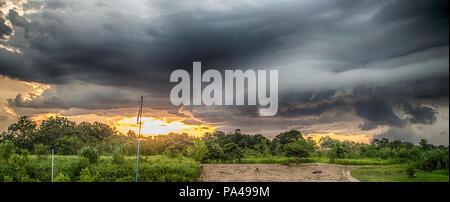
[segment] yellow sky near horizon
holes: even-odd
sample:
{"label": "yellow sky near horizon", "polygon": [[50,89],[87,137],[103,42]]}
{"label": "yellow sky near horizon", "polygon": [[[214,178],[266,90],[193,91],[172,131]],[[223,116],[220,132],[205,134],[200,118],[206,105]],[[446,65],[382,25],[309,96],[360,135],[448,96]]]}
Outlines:
{"label": "yellow sky near horizon", "polygon": [[[216,127],[205,124],[198,125],[188,124],[183,123],[181,119],[176,121],[167,121],[167,120],[144,116],[142,120],[141,134],[148,136],[165,135],[171,133],[187,133],[188,135],[197,137],[202,136],[206,133],[212,133],[215,131]],[[91,122],[99,122],[104,123],[116,128],[120,133],[126,134],[130,130],[134,131],[137,134],[139,131],[139,125],[136,121],[136,117],[124,117],[120,116],[108,117],[99,116],[94,114],[83,115],[69,116],[64,116],[60,114],[56,113],[45,113],[43,114],[36,114],[31,117],[33,121],[40,122],[54,116],[65,117],[72,121],[79,123],[84,121]]]}

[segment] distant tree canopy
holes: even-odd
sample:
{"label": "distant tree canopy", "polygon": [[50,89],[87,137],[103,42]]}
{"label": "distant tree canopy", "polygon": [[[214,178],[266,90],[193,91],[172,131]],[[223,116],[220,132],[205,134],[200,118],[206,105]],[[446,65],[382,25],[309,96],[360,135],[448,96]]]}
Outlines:
{"label": "distant tree canopy", "polygon": [[[178,134],[172,133],[151,137],[141,137],[141,155],[154,155],[163,154],[170,157],[186,156],[199,161],[238,161],[246,156],[283,156],[301,158],[313,156],[318,157],[327,157],[331,159],[340,158],[373,158],[405,160],[414,160],[419,168],[429,170],[441,168],[448,168],[448,147],[429,144],[427,140],[420,140],[418,145],[398,140],[391,141],[385,138],[372,140],[370,144],[366,144],[349,141],[341,141],[327,137],[322,137],[317,143],[309,138],[305,138],[301,132],[294,130],[280,133],[271,140],[259,134],[252,135],[243,133],[238,129],[233,132],[225,133],[221,131],[206,134],[200,139],[193,138],[187,134]],[[136,144],[137,136],[133,131],[123,134],[119,133],[114,127],[98,122],[91,123],[83,122],[78,124],[63,117],[52,117],[38,124],[26,116],[18,117],[18,122],[9,125],[8,130],[0,134],[0,155],[4,160],[13,153],[32,153],[41,157],[49,153],[51,148],[55,149],[56,154],[67,155],[82,154],[89,157],[94,163],[96,155],[113,155],[119,165],[122,160],[122,155],[135,155],[137,150]]]}
{"label": "distant tree canopy", "polygon": [[8,131],[1,133],[0,137],[0,141],[4,141],[8,140],[14,143],[15,146],[21,150],[34,151],[34,145],[42,145],[49,148],[54,148],[60,154],[76,154],[82,146],[91,145],[96,145],[107,138],[119,135],[115,128],[110,127],[109,125],[98,122],[91,123],[85,122],[78,124],[63,117],[51,117],[47,120],[43,120],[39,125],[27,116],[23,116],[18,119],[17,123],[13,123],[8,127]]}

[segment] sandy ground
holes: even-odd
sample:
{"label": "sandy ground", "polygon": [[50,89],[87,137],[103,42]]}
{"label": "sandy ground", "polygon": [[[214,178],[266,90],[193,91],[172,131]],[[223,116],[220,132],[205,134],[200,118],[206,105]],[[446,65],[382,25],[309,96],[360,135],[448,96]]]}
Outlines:
{"label": "sandy ground", "polygon": [[354,166],[348,166],[331,164],[313,163],[303,163],[299,164],[203,164],[203,172],[197,181],[212,182],[357,182],[358,180],[352,177],[350,173],[350,168]]}

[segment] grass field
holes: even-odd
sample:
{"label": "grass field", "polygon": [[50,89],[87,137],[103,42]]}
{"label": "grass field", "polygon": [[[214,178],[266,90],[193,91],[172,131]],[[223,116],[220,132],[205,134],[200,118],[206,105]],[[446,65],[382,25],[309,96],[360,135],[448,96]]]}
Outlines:
{"label": "grass field", "polygon": [[238,161],[237,160],[224,162],[222,161],[209,161],[206,163],[237,163],[244,164],[279,163],[330,163],[344,165],[389,165],[396,164],[396,161],[392,159],[380,159],[370,158],[350,159],[337,159],[331,160],[328,158],[296,158],[276,156],[270,156],[268,157],[246,157]]}
{"label": "grass field", "polygon": [[[294,158],[275,156],[267,157],[245,157],[239,161],[219,162],[210,161],[205,163],[273,164],[294,163],[330,163],[344,165],[360,165],[361,167],[351,169],[352,176],[363,182],[449,182],[449,170],[437,170],[430,172],[414,169],[415,177],[409,177],[406,164],[398,164],[398,160],[388,159],[369,159],[365,158],[355,159],[337,159],[331,160],[328,158]],[[55,155],[55,175],[56,181],[68,181],[72,182],[83,181],[110,182],[135,182],[136,157],[130,156],[126,156],[122,162],[115,162],[112,156],[101,156],[97,163],[88,163],[87,159],[77,156],[63,156]],[[163,155],[158,155],[154,156],[143,156],[140,161],[139,174],[139,181],[144,182],[191,182],[196,180],[201,174],[201,164],[193,159],[182,157],[170,158]],[[50,156],[39,158],[34,155],[30,155],[26,161],[16,160],[17,164],[0,164],[0,181],[15,181],[24,182],[37,181],[46,182],[51,181],[51,160]]]}
{"label": "grass field", "polygon": [[407,165],[401,165],[375,166],[366,166],[358,168],[354,168],[351,170],[352,176],[363,182],[449,182],[449,169],[437,170],[430,172],[415,169],[415,177],[409,177],[407,170]]}
{"label": "grass field", "polygon": [[[84,158],[77,156],[62,156],[56,155],[54,162],[54,178],[58,180],[74,182],[80,181],[113,182],[135,182],[136,161],[136,157],[125,157],[124,162],[116,164],[111,156],[101,156],[97,163],[88,163]],[[194,181],[199,176],[201,169],[201,164],[191,159],[183,157],[171,158],[161,155],[155,156],[145,156],[141,158],[139,168],[139,181],[154,182],[187,182]],[[7,181],[6,179],[14,181],[35,181],[46,182],[51,181],[51,160],[50,156],[40,159],[33,155],[30,155],[28,161],[18,169],[17,165],[5,164],[0,164],[0,181]],[[88,168],[83,172],[82,170]]]}

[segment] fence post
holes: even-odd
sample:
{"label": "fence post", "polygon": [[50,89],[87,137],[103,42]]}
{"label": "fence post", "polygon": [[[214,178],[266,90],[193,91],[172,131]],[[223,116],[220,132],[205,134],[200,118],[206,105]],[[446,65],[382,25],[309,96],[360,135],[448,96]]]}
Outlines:
{"label": "fence post", "polygon": [[55,181],[54,180],[54,149],[52,149],[52,164],[51,173],[52,171],[51,176],[51,182]]}

